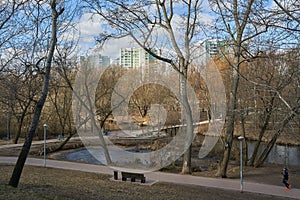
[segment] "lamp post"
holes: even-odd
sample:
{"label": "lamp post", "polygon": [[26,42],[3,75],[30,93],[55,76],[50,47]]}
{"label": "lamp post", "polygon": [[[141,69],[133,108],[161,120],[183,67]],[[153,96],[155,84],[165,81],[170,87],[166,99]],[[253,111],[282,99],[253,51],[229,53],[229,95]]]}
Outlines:
{"label": "lamp post", "polygon": [[44,167],[46,167],[46,130],[47,124],[45,124],[43,125],[44,129]]}
{"label": "lamp post", "polygon": [[242,145],[244,137],[243,136],[239,136],[238,138],[240,145],[240,191],[243,192],[243,151],[242,153],[243,143]]}

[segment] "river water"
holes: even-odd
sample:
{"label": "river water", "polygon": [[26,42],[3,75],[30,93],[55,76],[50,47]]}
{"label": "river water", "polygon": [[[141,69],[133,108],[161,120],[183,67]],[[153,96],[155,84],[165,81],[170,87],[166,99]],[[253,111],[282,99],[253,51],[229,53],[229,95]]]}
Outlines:
{"label": "river water", "polygon": [[[300,165],[300,146],[293,146],[275,145],[269,155],[266,161],[268,163],[280,164],[284,164],[286,163],[289,165]],[[106,164],[105,157],[103,151],[100,149],[90,149],[88,150],[84,149],[80,149],[82,150],[78,150],[61,155],[60,158],[66,160],[83,162],[91,164]],[[111,157],[118,161],[119,162],[125,162],[129,160],[130,160],[130,158],[126,156],[122,155],[122,157],[118,155],[120,155],[118,151],[119,150],[111,150],[110,153]],[[248,142],[248,149],[249,157],[250,157],[252,153],[254,148],[255,142]],[[92,154],[96,155],[97,159],[93,156],[92,155]],[[264,147],[264,144],[262,144],[262,147]],[[130,156],[130,154],[127,155]],[[260,150],[262,149],[261,147]]]}
{"label": "river water", "polygon": [[[273,149],[271,151],[266,160],[266,162],[270,163],[279,164],[285,164],[285,162],[289,165],[300,165],[300,146],[290,146],[278,145],[274,145]],[[255,144],[255,142],[248,142],[248,156],[250,157],[252,154]],[[266,145],[262,144],[260,149],[260,153],[262,150],[265,146]]]}

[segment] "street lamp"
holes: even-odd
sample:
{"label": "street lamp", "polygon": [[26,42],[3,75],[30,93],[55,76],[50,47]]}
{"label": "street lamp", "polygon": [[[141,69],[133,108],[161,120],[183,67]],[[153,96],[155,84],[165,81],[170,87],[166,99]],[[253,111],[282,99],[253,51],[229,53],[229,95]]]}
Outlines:
{"label": "street lamp", "polygon": [[243,146],[243,141],[244,137],[243,136],[239,136],[238,139],[240,143],[240,191],[243,192],[243,154],[242,150]]}
{"label": "street lamp", "polygon": [[43,125],[44,129],[44,167],[46,167],[46,130],[47,124],[45,124]]}

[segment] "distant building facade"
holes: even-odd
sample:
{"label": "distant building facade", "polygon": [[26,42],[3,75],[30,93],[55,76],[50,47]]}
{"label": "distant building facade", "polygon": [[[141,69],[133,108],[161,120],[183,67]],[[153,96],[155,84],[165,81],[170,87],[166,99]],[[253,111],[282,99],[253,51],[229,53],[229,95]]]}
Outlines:
{"label": "distant building facade", "polygon": [[[120,51],[120,63],[121,67],[128,68],[134,68],[132,69],[140,68],[144,66],[148,66],[152,64],[156,64],[159,63],[158,59],[157,59],[151,55],[142,48],[122,48]],[[159,50],[155,49],[152,51],[157,54],[160,54]]]}
{"label": "distant building facade", "polygon": [[198,45],[199,49],[198,63],[205,64],[209,63],[211,59],[217,56],[221,58],[223,54],[228,54],[230,49],[227,41],[223,40],[215,39],[207,39],[209,40],[200,41]]}
{"label": "distant building facade", "polygon": [[81,56],[80,59],[80,63],[86,62],[90,65],[96,67],[106,67],[110,66],[111,62],[111,60],[109,56],[105,56],[100,54],[93,54],[95,55],[90,55],[86,57],[85,56]]}
{"label": "distant building facade", "polygon": [[226,46],[226,41],[222,40],[214,39],[209,39],[211,40],[207,40],[204,42],[206,55],[206,59],[210,59],[216,56],[226,52],[226,49],[229,49]]}

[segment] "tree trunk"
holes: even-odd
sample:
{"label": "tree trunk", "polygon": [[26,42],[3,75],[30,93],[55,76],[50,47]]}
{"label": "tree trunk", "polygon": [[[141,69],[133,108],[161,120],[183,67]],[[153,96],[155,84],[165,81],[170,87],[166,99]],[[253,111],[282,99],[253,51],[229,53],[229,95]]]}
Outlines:
{"label": "tree trunk", "polygon": [[14,143],[17,144],[22,131],[22,128],[26,113],[27,113],[27,110],[30,104],[30,100],[26,105],[23,111],[22,110],[22,115],[21,115],[19,124],[17,133],[14,140]]}
{"label": "tree trunk", "polygon": [[[254,0],[250,0],[243,3],[243,12],[240,11],[240,5],[238,0],[234,0],[232,3],[232,9],[222,6],[224,2],[220,1],[214,1],[216,2],[221,15],[222,20],[226,29],[225,29],[230,36],[234,46],[233,49],[234,56],[232,65],[232,80],[228,103],[227,113],[226,120],[225,143],[225,148],[223,157],[220,163],[220,167],[217,175],[223,177],[227,177],[227,166],[229,162],[231,150],[232,146],[236,112],[235,114],[237,91],[240,77],[239,73],[240,69],[239,70],[242,59],[243,43],[247,43],[247,41],[258,35],[263,32],[257,32],[252,35],[245,37],[244,32],[246,27],[249,22],[249,17],[252,10],[252,6],[255,2]],[[227,15],[223,15],[223,8],[231,13],[233,17],[234,23],[229,22]],[[234,28],[229,26],[232,24]]]}
{"label": "tree trunk", "polygon": [[182,172],[180,173],[185,174],[191,174],[192,170],[191,172],[191,159],[192,149],[192,145],[190,145],[190,146],[184,154],[183,157],[183,159]]}
{"label": "tree trunk", "polygon": [[193,129],[193,124],[192,113],[190,105],[188,100],[187,89],[187,80],[185,77],[187,77],[187,69],[184,73],[184,77],[182,77],[180,86],[181,88],[182,101],[185,112],[186,117],[187,121],[186,138],[188,141],[184,141],[185,145],[188,142],[190,145],[187,150],[184,154],[183,157],[182,174],[190,174],[191,172],[191,160],[192,146],[192,142],[194,134]]}
{"label": "tree trunk", "polygon": [[[76,133],[76,132],[71,133],[73,132],[71,132],[68,137],[57,146],[53,151],[47,153],[51,153],[56,152],[62,150],[62,149],[70,140]],[[100,121],[100,128],[102,129],[106,120],[108,117],[112,112],[109,112],[108,116],[107,114],[105,118],[105,119]],[[111,159],[109,155],[107,158],[107,163],[111,163]],[[87,122],[85,121],[79,126],[81,126]],[[109,153],[108,151],[106,154],[106,156],[108,152]],[[109,150],[107,149],[106,149],[107,151]],[[87,120],[88,122],[88,119]]]}
{"label": "tree trunk", "polygon": [[298,98],[296,105],[290,112],[288,116],[283,120],[277,132],[275,133],[270,142],[269,142],[257,161],[254,166],[257,167],[261,167],[265,161],[269,154],[275,144],[277,140],[278,136],[280,136],[284,129],[287,124],[297,115],[299,115],[300,102],[300,98]]}
{"label": "tree trunk", "polygon": [[27,136],[19,156],[12,175],[9,182],[9,185],[16,187],[18,186],[19,182],[23,169],[25,163],[29,152],[36,129],[38,125],[41,113],[47,96],[49,84],[52,60],[54,53],[55,48],[57,41],[57,19],[59,15],[64,11],[62,9],[59,14],[56,9],[56,1],[52,1],[54,2],[51,2],[52,20],[52,32],[51,41],[48,54],[46,59],[46,63],[45,67],[46,69],[44,77],[43,87],[41,96],[38,101],[36,106],[31,124],[28,131]]}
{"label": "tree trunk", "polygon": [[254,148],[251,159],[249,163],[250,166],[254,166],[255,160],[257,156],[260,145],[261,144],[263,135],[264,135],[269,123],[271,116],[273,108],[274,100],[275,100],[275,96],[273,96],[272,100],[271,98],[271,103],[269,107],[269,108],[266,109],[266,113],[267,113],[265,118],[264,123],[260,131],[258,140],[257,141]]}
{"label": "tree trunk", "polygon": [[7,112],[7,140],[9,141],[11,138],[11,114],[10,107]]}
{"label": "tree trunk", "polygon": [[[227,175],[227,169],[230,158],[231,148],[232,150],[233,137],[235,121],[236,99],[238,86],[239,78],[239,57],[235,59],[234,67],[235,66],[232,73],[232,83],[230,95],[229,100],[229,104],[227,108],[226,124],[225,141],[225,145],[224,150],[223,157],[220,163],[220,167],[216,175],[226,179]],[[239,48],[237,51],[239,52]]]}
{"label": "tree trunk", "polygon": [[18,125],[18,129],[16,135],[14,139],[14,144],[17,144],[22,131],[22,129],[23,121],[22,116]]}
{"label": "tree trunk", "polygon": [[249,163],[250,166],[254,166],[254,163],[257,156],[260,145],[262,141],[262,138],[267,128],[271,114],[269,113],[268,112],[267,119],[266,119],[264,124],[260,131],[258,140],[257,141],[254,148],[251,159]]}
{"label": "tree trunk", "polygon": [[75,134],[76,133],[70,133],[68,137],[57,146],[53,151],[47,153],[51,153],[56,152],[62,150],[62,149],[69,141]]}

